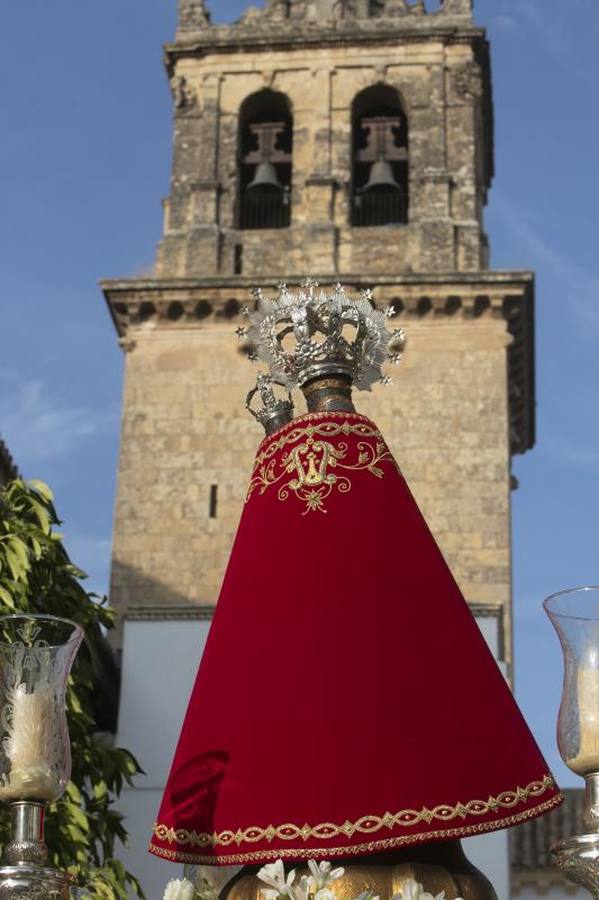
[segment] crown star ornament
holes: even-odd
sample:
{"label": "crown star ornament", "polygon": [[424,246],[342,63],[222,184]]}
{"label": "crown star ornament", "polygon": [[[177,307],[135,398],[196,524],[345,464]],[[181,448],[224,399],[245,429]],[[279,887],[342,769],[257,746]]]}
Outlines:
{"label": "crown star ornament", "polygon": [[243,310],[249,319],[249,326],[238,330],[238,336],[246,340],[252,348],[251,358],[260,360],[267,364],[274,381],[291,390],[304,384],[314,378],[329,375],[343,375],[351,379],[357,389],[370,391],[375,382],[389,384],[392,380],[383,374],[382,367],[386,362],[399,363],[406,343],[405,332],[401,329],[389,330],[386,321],[392,311],[383,312],[374,306],[372,290],[361,290],[357,297],[350,297],[342,285],[337,283],[327,290],[312,278],[306,278],[297,289],[290,289],[285,282],[278,285],[278,296],[271,298],[265,297],[259,287],[253,290],[254,308]]}

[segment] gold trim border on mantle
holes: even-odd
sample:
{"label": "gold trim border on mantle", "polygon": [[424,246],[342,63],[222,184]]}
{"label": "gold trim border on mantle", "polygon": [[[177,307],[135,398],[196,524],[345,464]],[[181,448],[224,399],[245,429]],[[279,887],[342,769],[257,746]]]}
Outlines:
{"label": "gold trim border on mantle", "polygon": [[[285,447],[288,443],[299,439],[308,427],[317,428],[316,423],[322,423],[326,426],[335,426],[346,433],[354,432],[364,436],[375,436],[384,441],[382,434],[372,420],[360,413],[345,411],[330,411],[326,412],[303,413],[284,425],[273,434],[263,438],[258,448],[253,471],[257,469],[261,463],[270,458],[277,450]],[[340,425],[330,420],[343,420]]]}
{"label": "gold trim border on mantle", "polygon": [[[553,778],[547,774],[542,780],[531,782],[527,787],[503,792],[485,801],[473,800],[453,806],[440,805],[431,809],[424,807],[419,811],[408,809],[392,814],[364,816],[353,823],[347,821],[341,825],[325,823],[316,826],[287,824],[262,828],[255,826],[234,832],[229,830],[210,834],[173,828],[157,822],[153,828],[154,837],[163,842],[195,846],[200,848],[236,845],[277,840],[289,841],[299,839],[304,842],[310,839],[329,840],[341,834],[351,838],[355,833],[372,834],[384,828],[390,829],[398,825],[410,827],[422,821],[429,823],[436,819],[447,822],[469,816],[481,816],[500,809],[509,809],[532,798],[540,797],[549,789],[558,787]],[[446,838],[457,838],[511,826],[544,813],[560,803],[564,797],[559,793],[541,805],[494,821],[416,834],[411,834],[340,847],[309,848],[308,854],[313,857],[321,857],[370,853],[411,844]],[[178,850],[170,850],[151,844],[149,848],[153,854],[178,862],[202,864],[240,864],[284,857],[306,858],[306,848],[274,848],[270,850],[250,851],[234,854],[205,856]]]}

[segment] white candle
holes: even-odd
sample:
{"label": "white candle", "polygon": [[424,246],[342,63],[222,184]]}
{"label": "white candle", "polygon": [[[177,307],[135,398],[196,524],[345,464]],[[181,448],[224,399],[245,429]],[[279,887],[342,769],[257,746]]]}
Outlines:
{"label": "white candle", "polygon": [[593,668],[581,668],[578,673],[577,685],[578,699],[580,740],[579,750],[575,757],[567,760],[568,767],[578,774],[583,776],[592,772],[599,772],[599,669]]}
{"label": "white candle", "polygon": [[63,751],[60,724],[60,712],[57,708],[56,697],[52,688],[47,685],[37,686],[32,692],[28,692],[25,684],[20,684],[6,695],[10,710],[7,734],[3,740],[4,752],[10,763],[9,773],[3,775],[0,787],[0,799],[5,800],[27,799],[45,801],[51,801],[60,795]]}

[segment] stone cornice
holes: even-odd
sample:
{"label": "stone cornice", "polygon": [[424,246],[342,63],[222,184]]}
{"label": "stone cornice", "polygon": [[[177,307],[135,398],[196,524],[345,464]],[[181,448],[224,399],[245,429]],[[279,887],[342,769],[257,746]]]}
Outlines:
{"label": "stone cornice", "polygon": [[176,60],[186,58],[199,58],[221,54],[262,52],[266,49],[284,51],[301,50],[338,45],[359,45],[394,46],[413,42],[473,43],[488,48],[485,29],[474,26],[462,17],[444,16],[443,22],[430,17],[415,18],[360,20],[359,25],[355,22],[348,26],[341,23],[335,28],[289,22],[247,26],[217,26],[164,45],[165,61],[168,73],[172,76]]}
{"label": "stone cornice", "polygon": [[468,600],[469,607],[474,616],[484,618],[501,618],[504,613],[504,603],[485,603],[476,601]]}
{"label": "stone cornice", "polygon": [[213,618],[215,606],[191,605],[180,606],[130,606],[124,616],[126,621],[187,621],[191,620],[202,621],[209,621]]}
{"label": "stone cornice", "polygon": [[[399,320],[450,320],[456,322],[500,318],[505,320],[513,340],[508,350],[511,438],[512,453],[521,453],[532,447],[535,439],[534,318],[534,275],[530,272],[506,271],[482,271],[466,273],[405,274],[394,276],[361,277],[348,274],[314,276],[324,283],[339,279],[350,289],[373,288],[378,306],[392,306]],[[180,279],[125,279],[103,281],[101,285],[122,346],[126,351],[135,348],[135,334],[151,329],[203,329],[213,323],[233,321],[240,316],[242,306],[249,301],[251,287],[271,288],[276,278],[248,278],[239,276],[230,278]]]}

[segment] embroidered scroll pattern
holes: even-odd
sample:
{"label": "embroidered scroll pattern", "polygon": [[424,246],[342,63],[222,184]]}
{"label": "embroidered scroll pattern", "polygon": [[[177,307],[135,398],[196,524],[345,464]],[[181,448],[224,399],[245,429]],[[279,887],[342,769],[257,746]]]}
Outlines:
{"label": "embroidered scroll pattern", "polygon": [[349,839],[358,834],[372,835],[384,829],[390,830],[398,826],[412,827],[422,822],[429,824],[435,821],[449,822],[496,813],[503,809],[511,809],[529,800],[538,798],[548,790],[557,788],[553,778],[547,774],[542,780],[533,781],[524,788],[506,791],[485,800],[471,800],[454,806],[442,804],[431,809],[424,807],[419,810],[405,809],[395,813],[386,812],[383,816],[366,815],[354,822],[347,821],[342,824],[324,823],[313,826],[287,823],[279,826],[270,825],[266,828],[252,826],[242,830],[207,833],[177,829],[158,823],[154,827],[154,835],[159,840],[170,844],[189,845],[202,848],[237,845],[277,840],[287,841],[317,839],[328,841],[341,835]]}
{"label": "embroidered scroll pattern", "polygon": [[[364,469],[380,479],[386,473],[379,463],[388,462],[395,466],[395,462],[379,431],[365,421],[354,422],[346,420],[341,423],[333,422],[329,420],[290,429],[282,434],[278,439],[267,445],[256,461],[246,500],[257,490],[261,496],[272,486],[278,485],[278,499],[285,502],[292,493],[305,505],[304,515],[314,511],[326,513],[325,502],[334,489],[344,494],[351,490],[351,480],[347,473]],[[362,439],[354,447],[344,440],[332,442],[336,437],[358,434]],[[283,451],[290,445],[295,445],[278,457],[278,451]]]}

